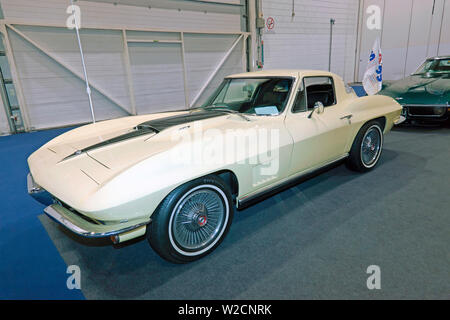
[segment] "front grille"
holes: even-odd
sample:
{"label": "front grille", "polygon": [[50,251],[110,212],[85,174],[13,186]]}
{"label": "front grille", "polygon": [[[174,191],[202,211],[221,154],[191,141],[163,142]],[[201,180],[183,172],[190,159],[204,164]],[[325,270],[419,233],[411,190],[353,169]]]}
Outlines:
{"label": "front grille", "polygon": [[434,115],[434,111],[433,108],[429,107],[408,107],[410,116],[411,115],[430,116]]}
{"label": "front grille", "polygon": [[406,109],[409,116],[413,116],[434,117],[441,117],[445,115],[446,111],[447,108],[443,107],[436,107],[432,105],[426,105],[424,106],[405,106]]}

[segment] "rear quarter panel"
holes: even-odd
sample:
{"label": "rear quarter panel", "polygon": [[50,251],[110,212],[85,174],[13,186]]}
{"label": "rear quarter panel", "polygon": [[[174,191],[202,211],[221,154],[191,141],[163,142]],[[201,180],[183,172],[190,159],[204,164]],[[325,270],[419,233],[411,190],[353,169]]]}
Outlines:
{"label": "rear quarter panel", "polygon": [[384,134],[388,133],[393,128],[394,122],[400,119],[402,108],[403,107],[390,97],[378,95],[367,96],[350,100],[346,107],[353,116],[351,120],[352,121],[351,136],[347,149],[349,151],[354,140],[363,125],[371,120],[383,118],[385,121]]}

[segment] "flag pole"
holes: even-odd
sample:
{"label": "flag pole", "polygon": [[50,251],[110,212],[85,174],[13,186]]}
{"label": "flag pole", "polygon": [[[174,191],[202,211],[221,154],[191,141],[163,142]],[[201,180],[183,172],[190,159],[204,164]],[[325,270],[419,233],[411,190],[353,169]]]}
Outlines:
{"label": "flag pole", "polygon": [[[86,85],[86,90],[89,100],[90,109],[93,122],[94,123],[96,122],[95,117],[92,98],[90,85],[89,82],[87,72],[84,55],[80,37],[78,21],[77,17],[74,17],[76,33],[79,48],[80,52],[83,69]],[[74,7],[73,0],[71,0],[72,9],[72,13],[75,14],[76,11]]]}
{"label": "flag pole", "polygon": [[331,71],[332,52],[333,34],[333,26],[335,23],[335,19],[331,18],[333,19],[330,19],[330,33],[329,50],[329,62],[328,71]]}

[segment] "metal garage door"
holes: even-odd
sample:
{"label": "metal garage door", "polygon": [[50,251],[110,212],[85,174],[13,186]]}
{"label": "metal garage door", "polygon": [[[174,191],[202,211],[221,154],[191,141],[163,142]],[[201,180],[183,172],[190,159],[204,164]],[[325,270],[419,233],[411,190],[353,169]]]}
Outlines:
{"label": "metal garage door", "polygon": [[333,38],[331,70],[341,76],[347,81],[353,81],[354,75],[355,55],[358,19],[358,0],[315,1],[311,0],[263,0],[262,5],[265,19],[273,22],[270,28],[266,25],[263,37],[264,43],[264,68],[295,68],[329,70],[330,18],[336,20],[333,31]]}
{"label": "metal garage door", "polygon": [[[246,69],[243,44],[248,34],[242,31],[245,25],[242,15],[245,9],[244,0],[202,1],[155,0],[150,2],[142,0],[100,0],[75,2],[81,9],[81,36],[89,78],[92,88],[96,120],[115,118],[128,115],[178,109],[201,103],[225,74],[240,72]],[[41,129],[90,122],[91,118],[79,53],[74,31],[64,27],[69,16],[66,10],[71,1],[51,0],[0,0],[5,17],[4,23],[13,57],[10,62],[17,71],[16,83],[19,101],[27,129]]]}

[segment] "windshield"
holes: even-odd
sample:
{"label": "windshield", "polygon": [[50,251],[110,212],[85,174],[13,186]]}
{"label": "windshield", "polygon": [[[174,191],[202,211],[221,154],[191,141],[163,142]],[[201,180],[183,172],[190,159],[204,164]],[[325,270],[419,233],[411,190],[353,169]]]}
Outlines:
{"label": "windshield", "polygon": [[202,107],[206,109],[226,109],[232,112],[236,112],[248,114],[266,116],[277,115],[283,112],[287,103],[293,82],[292,78],[234,78],[232,79],[225,79],[220,87]]}
{"label": "windshield", "polygon": [[432,73],[450,73],[450,58],[448,59],[431,59],[426,61],[415,73],[416,74],[421,75],[419,74]]}

